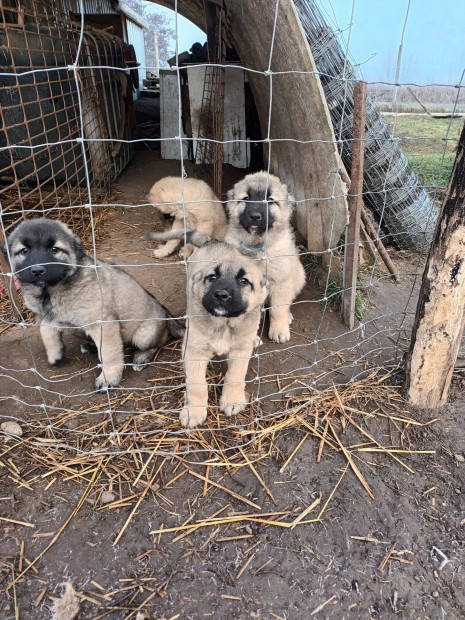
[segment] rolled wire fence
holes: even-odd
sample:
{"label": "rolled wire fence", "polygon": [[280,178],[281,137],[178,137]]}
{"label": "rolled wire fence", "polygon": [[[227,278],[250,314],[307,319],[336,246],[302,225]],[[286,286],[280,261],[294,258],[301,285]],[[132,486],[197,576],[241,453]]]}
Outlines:
{"label": "rolled wire fence", "polygon": [[[417,174],[413,171],[400,147],[398,138],[394,136],[372,97],[368,96],[366,105],[365,161],[364,166],[364,198],[372,209],[378,221],[398,247],[423,252],[428,250],[434,231],[437,213],[433,203],[425,188],[419,186]],[[351,145],[353,121],[353,102],[354,82],[358,79],[355,68],[351,65],[334,32],[326,22],[317,2],[310,0],[294,0],[319,73],[336,137],[339,141],[342,159],[347,169],[351,169]]]}

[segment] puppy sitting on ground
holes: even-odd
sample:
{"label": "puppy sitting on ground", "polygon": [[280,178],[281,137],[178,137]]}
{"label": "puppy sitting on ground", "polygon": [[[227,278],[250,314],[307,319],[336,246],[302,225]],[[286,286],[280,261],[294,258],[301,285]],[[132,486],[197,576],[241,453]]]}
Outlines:
{"label": "puppy sitting on ground", "polygon": [[267,295],[266,285],[260,262],[243,255],[234,247],[223,242],[213,241],[195,233],[188,233],[188,239],[196,245],[207,244],[195,250],[188,262],[187,273],[187,304],[188,324],[184,344],[184,362],[186,378],[186,388],[185,405],[180,414],[180,420],[183,426],[193,428],[203,423],[207,417],[208,389],[206,378],[206,371],[209,360],[215,356],[227,356],[228,369],[225,378],[220,404],[221,409],[228,417],[245,409],[248,401],[245,391],[245,377],[260,323],[260,309]]}
{"label": "puppy sitting on ground", "polygon": [[269,288],[270,317],[269,338],[274,341],[282,343],[290,340],[290,330],[289,326],[292,321],[290,306],[305,284],[305,271],[299,259],[290,220],[295,200],[289,193],[286,185],[277,177],[263,171],[248,175],[240,181],[228,193],[227,209],[229,216],[228,228],[224,240],[235,246],[243,253],[264,261],[264,270]]}
{"label": "puppy sitting on ground", "polygon": [[[223,205],[208,184],[203,181],[191,178],[165,177],[154,184],[148,195],[149,200],[163,215],[174,217],[171,231],[179,231],[183,229],[194,229],[215,239],[223,239],[226,230],[227,220]],[[181,243],[181,237],[177,239],[170,238],[169,242],[153,251],[154,257],[163,258],[173,253]],[[188,258],[194,249],[191,244],[187,244],[180,252],[181,257]],[[148,238],[153,238],[150,233]]]}
{"label": "puppy sitting on ground", "polygon": [[124,366],[123,344],[130,344],[137,349],[133,358],[133,369],[139,370],[152,360],[156,349],[165,343],[169,334],[175,337],[182,337],[185,330],[160,303],[133,278],[117,267],[86,255],[80,239],[65,225],[59,221],[40,218],[22,222],[8,237],[7,242],[13,270],[21,283],[25,303],[39,318],[41,335],[46,351],[48,362],[53,366],[62,359],[64,350],[61,335],[62,328],[79,328],[91,339],[97,348],[102,367],[102,371],[95,381],[96,389],[117,386],[121,380]]}
{"label": "puppy sitting on ground", "polygon": [[[270,323],[268,335],[271,340],[281,343],[286,342],[290,339],[290,325],[292,321],[290,306],[305,284],[305,272],[299,258],[290,222],[294,201],[287,188],[278,177],[263,171],[249,175],[237,183],[228,193],[227,209],[229,214],[229,220],[224,241],[236,247],[244,254],[263,262],[265,275],[268,282],[270,307],[269,311]],[[187,239],[192,231],[180,229],[161,233],[151,233],[150,239],[157,240]]]}

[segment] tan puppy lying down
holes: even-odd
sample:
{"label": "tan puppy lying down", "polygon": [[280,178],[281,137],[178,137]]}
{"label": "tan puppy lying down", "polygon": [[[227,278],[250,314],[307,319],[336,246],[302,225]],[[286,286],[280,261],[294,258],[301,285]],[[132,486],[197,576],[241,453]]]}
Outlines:
{"label": "tan puppy lying down", "polygon": [[[198,179],[173,177],[166,177],[154,183],[148,195],[150,201],[162,215],[174,217],[171,231],[178,231],[182,229],[194,229],[214,239],[223,239],[226,231],[227,219],[222,203],[207,183]],[[181,239],[172,239],[152,252],[156,258],[164,258],[173,253],[181,245]],[[188,258],[194,249],[194,245],[188,244],[180,252],[181,257]],[[150,233],[148,238],[153,238]]]}

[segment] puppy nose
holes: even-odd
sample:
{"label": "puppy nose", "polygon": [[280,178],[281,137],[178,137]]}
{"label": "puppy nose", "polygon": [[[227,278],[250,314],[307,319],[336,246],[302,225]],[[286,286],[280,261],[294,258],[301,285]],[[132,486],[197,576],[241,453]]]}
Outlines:
{"label": "puppy nose", "polygon": [[231,296],[228,291],[223,289],[220,289],[215,291],[214,295],[217,300],[222,301],[227,301]]}
{"label": "puppy nose", "polygon": [[40,265],[35,265],[30,268],[31,273],[35,276],[40,276],[44,274],[46,270],[46,269],[44,266]]}
{"label": "puppy nose", "polygon": [[249,217],[250,217],[251,220],[256,221],[260,221],[261,219],[261,214],[257,212],[252,212]]}

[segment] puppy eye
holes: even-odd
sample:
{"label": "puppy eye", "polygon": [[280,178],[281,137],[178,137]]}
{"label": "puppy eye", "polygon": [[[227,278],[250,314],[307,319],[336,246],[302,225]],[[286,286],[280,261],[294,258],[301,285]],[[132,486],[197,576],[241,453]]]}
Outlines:
{"label": "puppy eye", "polygon": [[61,250],[59,247],[55,246],[50,249],[52,250],[50,250],[53,255],[57,255]]}
{"label": "puppy eye", "polygon": [[211,274],[207,276],[206,275],[205,281],[208,282],[213,282],[217,280],[218,278],[219,277],[215,274]]}
{"label": "puppy eye", "polygon": [[240,285],[245,286],[249,285],[251,284],[249,280],[246,278],[244,277],[239,280]]}
{"label": "puppy eye", "polygon": [[25,247],[24,247],[16,254],[21,255],[25,256],[29,253],[29,249]]}

